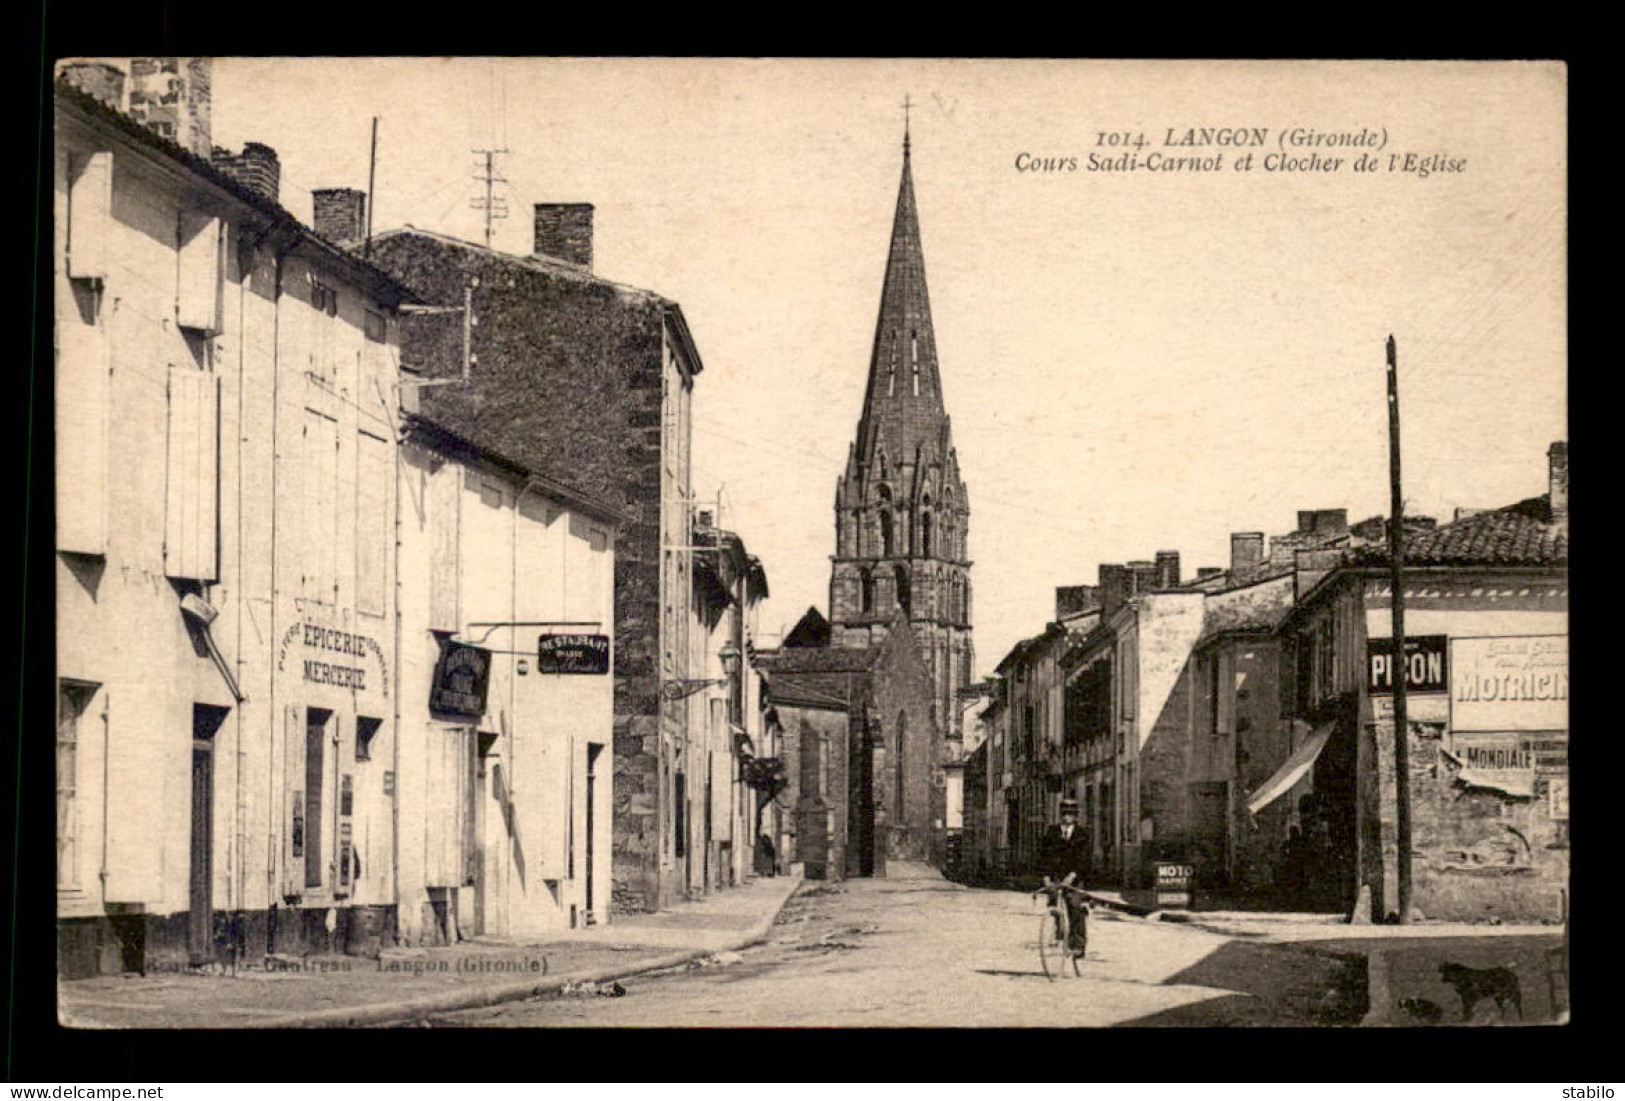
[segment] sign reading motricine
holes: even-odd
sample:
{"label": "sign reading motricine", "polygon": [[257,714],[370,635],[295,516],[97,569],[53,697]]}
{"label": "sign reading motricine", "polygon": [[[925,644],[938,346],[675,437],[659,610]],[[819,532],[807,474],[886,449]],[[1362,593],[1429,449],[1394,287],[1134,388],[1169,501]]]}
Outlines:
{"label": "sign reading motricine", "polygon": [[[1409,692],[1446,692],[1448,687],[1446,654],[1448,643],[1447,637],[1442,635],[1407,636],[1405,640],[1406,687]],[[1390,695],[1396,690],[1392,639],[1368,639],[1368,692],[1374,695]]]}
{"label": "sign reading motricine", "polygon": [[491,654],[484,648],[448,641],[444,643],[436,666],[429,707],[432,712],[479,719],[485,713]]}
{"label": "sign reading motricine", "polygon": [[609,640],[607,636],[594,634],[544,634],[539,637],[538,652],[538,671],[543,674],[567,674],[600,675],[609,672]]}

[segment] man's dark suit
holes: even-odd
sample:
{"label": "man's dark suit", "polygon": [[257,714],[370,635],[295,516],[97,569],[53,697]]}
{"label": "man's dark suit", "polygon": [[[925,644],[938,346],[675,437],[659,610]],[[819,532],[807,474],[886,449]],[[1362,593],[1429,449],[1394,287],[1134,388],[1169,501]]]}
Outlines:
{"label": "man's dark suit", "polygon": [[[1047,828],[1040,842],[1038,857],[1038,872],[1058,882],[1071,873],[1074,886],[1081,887],[1089,870],[1091,847],[1086,834],[1081,825],[1074,824],[1068,838],[1062,825],[1058,824]],[[1064,893],[1071,930],[1071,945],[1074,951],[1081,955],[1085,944],[1087,911],[1081,898],[1070,892]]]}

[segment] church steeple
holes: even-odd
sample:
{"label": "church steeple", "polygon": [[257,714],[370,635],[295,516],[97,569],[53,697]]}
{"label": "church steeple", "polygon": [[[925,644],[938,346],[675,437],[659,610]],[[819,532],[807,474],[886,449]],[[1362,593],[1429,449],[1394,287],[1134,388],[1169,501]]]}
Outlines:
{"label": "church steeple", "polygon": [[945,413],[912,176],[909,133],[905,126],[902,169],[858,443],[862,459],[871,460],[876,443],[884,443],[892,458],[912,452],[937,428]]}
{"label": "church steeple", "polygon": [[835,645],[872,645],[883,639],[899,612],[910,621],[936,686],[936,715],[944,728],[957,714],[952,692],[971,679],[970,564],[967,553],[968,497],[959,472],[943,395],[912,174],[911,135],[905,118],[902,168],[862,413],[836,497],[837,534],[830,597],[832,639]]}

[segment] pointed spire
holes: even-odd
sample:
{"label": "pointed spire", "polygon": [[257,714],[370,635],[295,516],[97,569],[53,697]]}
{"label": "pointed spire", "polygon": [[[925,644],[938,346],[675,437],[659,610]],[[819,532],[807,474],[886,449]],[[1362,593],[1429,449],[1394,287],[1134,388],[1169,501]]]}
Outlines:
{"label": "pointed spire", "polygon": [[906,92],[903,103],[905,118],[905,130],[903,142],[903,150],[905,162],[909,159],[910,151],[910,126],[909,128],[911,100],[909,96]]}
{"label": "pointed spire", "polygon": [[[935,434],[933,427],[944,411],[911,168],[909,124],[905,117],[904,156],[858,444],[860,462],[870,462],[877,444],[883,440],[889,455],[912,457],[921,443]],[[905,98],[905,109],[912,104]]]}

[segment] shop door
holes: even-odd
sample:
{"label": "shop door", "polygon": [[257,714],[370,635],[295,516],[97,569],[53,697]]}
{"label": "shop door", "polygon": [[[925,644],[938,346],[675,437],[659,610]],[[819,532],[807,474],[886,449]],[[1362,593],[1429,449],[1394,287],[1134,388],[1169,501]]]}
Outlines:
{"label": "shop door", "polygon": [[1228,783],[1223,781],[1193,783],[1190,788],[1193,822],[1191,851],[1189,855],[1197,869],[1198,887],[1210,889],[1228,887]]}
{"label": "shop door", "polygon": [[198,964],[209,961],[213,954],[212,903],[212,815],[213,793],[213,740],[194,738],[192,752],[190,865],[189,874],[188,948],[191,963]]}

